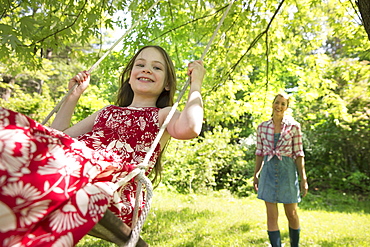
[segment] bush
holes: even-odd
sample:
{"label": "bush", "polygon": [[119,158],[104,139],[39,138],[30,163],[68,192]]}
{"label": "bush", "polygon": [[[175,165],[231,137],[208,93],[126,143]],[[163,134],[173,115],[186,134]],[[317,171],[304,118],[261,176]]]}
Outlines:
{"label": "bush", "polygon": [[204,192],[215,189],[216,190],[227,189],[238,194],[248,193],[243,191],[248,188],[248,180],[253,174],[254,161],[246,160],[246,147],[238,144],[230,144],[233,134],[230,130],[219,127],[211,131],[204,133],[204,137],[200,137],[192,140],[185,141],[171,140],[164,155],[163,160],[164,169],[163,176],[163,182],[169,187],[181,193],[200,192]]}

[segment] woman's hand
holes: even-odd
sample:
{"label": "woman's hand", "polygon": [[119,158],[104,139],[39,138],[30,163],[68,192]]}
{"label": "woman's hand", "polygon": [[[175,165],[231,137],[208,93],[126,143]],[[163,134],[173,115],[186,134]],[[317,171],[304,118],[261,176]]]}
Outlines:
{"label": "woman's hand", "polygon": [[307,195],[308,191],[308,185],[307,180],[302,179],[300,183],[301,194],[303,198],[304,197]]}
{"label": "woman's hand", "polygon": [[83,72],[79,72],[77,75],[70,79],[68,86],[68,89],[71,89],[74,85],[78,84],[79,85],[75,88],[74,93],[80,95],[85,91],[89,84],[90,80],[90,74],[86,71],[81,71]]}
{"label": "woman's hand", "polygon": [[258,192],[258,186],[259,180],[256,176],[255,178],[254,176],[253,185],[255,191]]}

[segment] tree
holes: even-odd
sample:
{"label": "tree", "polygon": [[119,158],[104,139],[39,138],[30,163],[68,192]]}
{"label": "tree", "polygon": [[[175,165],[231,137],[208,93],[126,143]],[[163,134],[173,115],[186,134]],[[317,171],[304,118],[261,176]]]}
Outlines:
{"label": "tree", "polygon": [[365,29],[368,35],[369,41],[370,39],[370,2],[365,0],[357,0],[356,3],[360,12],[360,13],[362,17],[362,21]]}
{"label": "tree", "polygon": [[[183,149],[180,160],[175,156],[167,155],[167,162],[172,164],[170,168],[179,171],[183,166],[192,169],[179,181],[166,177],[171,184],[189,184],[190,174],[201,175],[200,171],[188,164],[199,164],[209,182],[205,187],[220,188],[234,186],[233,191],[238,191],[246,181],[237,179],[243,166],[250,168],[253,164],[254,147],[247,140],[252,140],[258,123],[269,118],[271,113],[271,100],[278,91],[286,91],[296,99],[292,107],[293,115],[302,122],[307,144],[307,167],[318,167],[323,160],[316,159],[315,154],[329,158],[328,168],[338,167],[338,160],[346,160],[338,178],[357,178],[370,177],[367,168],[359,165],[363,157],[362,148],[369,149],[367,141],[360,149],[356,144],[361,136],[368,136],[365,126],[368,106],[368,88],[366,82],[370,43],[360,20],[356,15],[357,8],[345,0],[261,1],[242,0],[234,2],[232,7],[205,58],[207,73],[203,86],[205,109],[205,121],[202,136],[188,146],[173,141],[169,150]],[[0,49],[0,72],[5,80],[2,85],[7,101],[0,101],[1,105],[15,108],[40,119],[59,101],[66,91],[65,86],[69,78],[78,71],[91,67],[109,46],[106,37],[112,34],[112,29],[116,26],[115,35],[110,39],[116,41],[155,1],[126,0],[95,1],[6,1],[2,1],[3,10],[0,14],[0,39],[3,45]],[[102,105],[113,101],[120,72],[127,59],[141,46],[151,44],[161,45],[168,51],[176,66],[179,88],[187,81],[186,68],[188,62],[199,58],[229,3],[225,0],[191,1],[172,0],[159,2],[155,7],[122,42],[121,49],[112,51],[93,73],[92,86],[88,97],[82,99],[75,122]],[[345,132],[355,150],[351,162],[348,155],[343,155],[338,151],[335,157],[330,154],[345,147],[333,142],[328,142],[327,132],[338,138]],[[200,159],[192,155],[194,149],[200,154],[213,149],[212,143],[216,143],[221,153]],[[320,177],[326,170],[312,169],[311,179],[321,182]],[[35,92],[29,89],[31,80],[42,87]],[[29,104],[24,104],[17,97],[25,98]],[[199,179],[197,186],[204,189]],[[363,23],[366,29],[365,17]],[[201,162],[212,164],[208,166]],[[243,175],[248,176],[248,170]]]}

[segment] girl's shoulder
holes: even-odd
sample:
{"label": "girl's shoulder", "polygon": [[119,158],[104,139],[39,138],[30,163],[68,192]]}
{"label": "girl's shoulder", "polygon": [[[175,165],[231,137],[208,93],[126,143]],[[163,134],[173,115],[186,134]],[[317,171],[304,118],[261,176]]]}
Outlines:
{"label": "girl's shoulder", "polygon": [[177,117],[180,113],[181,112],[176,109],[172,112],[172,107],[170,106],[162,108],[157,108],[159,109],[158,114],[160,124],[162,125],[162,124],[169,115],[170,113],[174,115],[170,117],[172,118],[170,119]]}

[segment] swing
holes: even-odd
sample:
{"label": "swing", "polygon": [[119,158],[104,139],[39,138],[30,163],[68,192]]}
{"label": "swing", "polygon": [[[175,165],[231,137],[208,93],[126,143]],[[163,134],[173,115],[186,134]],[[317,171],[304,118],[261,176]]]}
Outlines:
{"label": "swing", "polygon": [[[145,185],[146,189],[146,203],[139,218],[138,217],[138,205],[141,204],[138,196],[136,199],[131,229],[109,210],[106,211],[103,217],[87,234],[116,244],[119,246],[130,246],[144,247],[149,245],[144,240],[140,238],[140,232],[142,228],[149,211],[153,192],[151,181],[145,176],[145,172],[149,167],[149,161],[167,126],[174,114],[181,99],[190,83],[190,79],[189,77],[184,86],[180,92],[177,100],[172,107],[145,157],[143,162],[126,176],[116,183],[117,189],[122,188],[129,181],[134,178],[137,183],[137,194],[142,194],[142,185]],[[90,73],[113,49],[137,24],[142,19],[146,16],[149,12],[160,0],[157,0],[139,19],[120,39],[116,41],[113,45],[88,71]],[[203,60],[213,41],[224,20],[232,5],[235,0],[231,0],[207,45],[200,59]],[[42,123],[44,125],[59,108],[64,101],[69,95],[78,85],[78,83],[76,83],[49,114]]]}
{"label": "swing", "polygon": [[[130,239],[131,229],[109,210],[107,210],[104,215],[102,219],[94,226],[94,228],[89,231],[88,235],[102,239],[116,244],[119,246],[124,246]],[[149,246],[140,236],[136,244],[137,247],[144,247]]]}

